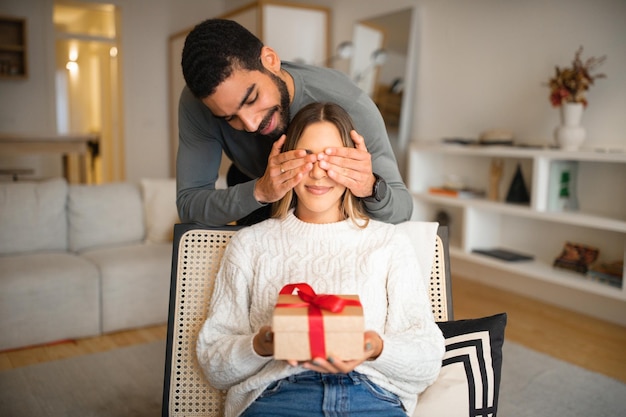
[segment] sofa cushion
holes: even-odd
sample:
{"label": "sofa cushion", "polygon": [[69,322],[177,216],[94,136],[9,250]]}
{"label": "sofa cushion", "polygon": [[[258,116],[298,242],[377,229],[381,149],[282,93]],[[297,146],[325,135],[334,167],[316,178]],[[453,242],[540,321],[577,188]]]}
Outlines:
{"label": "sofa cushion", "polygon": [[25,181],[0,183],[0,254],[11,254],[51,250],[68,250],[66,205],[68,185],[62,178],[37,182]]}
{"label": "sofa cushion", "polygon": [[101,274],[102,326],[102,332],[108,332],[163,323],[167,322],[171,271],[172,244],[137,244],[83,251],[82,256],[96,264]]}
{"label": "sofa cushion", "polygon": [[9,349],[61,340],[88,337],[100,334],[100,318],[99,273],[97,267],[92,263],[77,255],[65,252],[44,253],[9,255],[0,257],[0,350]]}
{"label": "sofa cushion", "polygon": [[68,210],[69,232],[69,250],[78,252],[91,248],[139,242],[143,240],[145,231],[143,215],[143,209],[139,186],[129,183],[111,183],[100,185],[70,185],[69,189]]}
{"label": "sofa cushion", "polygon": [[173,238],[173,228],[175,224],[180,222],[177,210],[176,201],[176,183],[175,179],[143,179],[140,181],[142,190],[144,207],[144,215],[146,227],[146,242],[151,243],[163,243],[172,242]]}

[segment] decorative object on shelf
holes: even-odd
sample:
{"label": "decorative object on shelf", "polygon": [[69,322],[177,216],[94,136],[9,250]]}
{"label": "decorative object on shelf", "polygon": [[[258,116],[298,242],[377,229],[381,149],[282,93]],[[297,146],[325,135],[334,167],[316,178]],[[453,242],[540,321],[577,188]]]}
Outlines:
{"label": "decorative object on shelf", "polygon": [[512,146],[514,143],[513,132],[507,129],[491,129],[481,133],[479,136],[479,144],[487,146],[491,145],[495,145]]}
{"label": "decorative object on shelf", "polygon": [[504,163],[502,158],[494,158],[491,162],[490,169],[489,184],[489,191],[488,196],[489,200],[495,201],[499,201],[500,199],[499,191],[503,168]]}
{"label": "decorative object on shelf", "polygon": [[592,280],[604,283],[617,288],[622,288],[623,284],[624,264],[620,259],[616,261],[608,262],[602,262],[590,266],[587,272],[587,277]]}
{"label": "decorative object on shelf", "polygon": [[506,198],[506,202],[511,203],[515,203],[526,204],[530,202],[530,198],[529,193],[524,180],[520,164],[518,164],[512,181],[507,194]]}
{"label": "decorative object on shelf", "polygon": [[560,106],[560,125],[556,128],[554,133],[557,144],[559,148],[565,151],[577,151],[585,140],[586,136],[586,129],[581,125],[581,121],[584,107],[582,103],[565,103]]}
{"label": "decorative object on shelf", "polygon": [[481,190],[474,189],[465,187],[460,188],[456,188],[444,186],[442,187],[429,187],[429,193],[433,195],[437,195],[441,196],[459,198],[481,198],[485,196],[485,192]]}
{"label": "decorative object on shelf", "polygon": [[559,212],[566,211],[577,211],[579,207],[578,202],[577,191],[578,161],[562,161],[552,161],[550,165],[548,211],[555,211]]}
{"label": "decorative object on shelf", "polygon": [[596,67],[602,64],[606,59],[605,55],[598,58],[592,57],[583,62],[581,58],[583,47],[581,46],[576,53],[571,68],[563,68],[555,67],[555,76],[549,80],[548,85],[550,89],[550,101],[554,107],[560,107],[561,124],[555,130],[555,138],[560,148],[570,151],[578,150],[586,138],[586,130],[580,125],[584,107],[588,104],[585,93],[597,78],[606,78],[605,74],[599,74],[591,75],[590,72]]}
{"label": "decorative object on shelf", "polygon": [[597,259],[599,252],[597,248],[581,244],[566,242],[562,252],[554,261],[553,266],[556,267],[570,270],[581,273],[586,274],[591,264]]}

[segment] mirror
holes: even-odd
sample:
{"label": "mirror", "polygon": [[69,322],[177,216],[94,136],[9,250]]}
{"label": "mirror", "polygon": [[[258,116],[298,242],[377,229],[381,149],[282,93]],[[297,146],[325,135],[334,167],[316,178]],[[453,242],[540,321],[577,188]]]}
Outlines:
{"label": "mirror", "polygon": [[[356,24],[353,38],[355,51],[351,65],[350,73],[353,78],[362,71],[365,75],[364,80],[367,84],[361,87],[369,93],[379,108],[387,126],[388,134],[399,164],[400,171],[404,176],[406,161],[406,149],[408,145],[410,132],[410,120],[412,113],[413,92],[415,83],[415,60],[416,54],[411,52],[415,49],[416,42],[417,24],[416,13],[413,8],[409,8],[387,14],[374,16],[361,20]],[[387,53],[383,64],[378,66],[372,71],[368,64],[376,51],[382,47]]]}

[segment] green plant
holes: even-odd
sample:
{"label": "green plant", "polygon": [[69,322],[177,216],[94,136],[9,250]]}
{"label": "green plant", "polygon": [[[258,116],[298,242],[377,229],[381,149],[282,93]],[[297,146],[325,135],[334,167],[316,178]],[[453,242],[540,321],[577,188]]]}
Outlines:
{"label": "green plant", "polygon": [[549,80],[550,95],[549,97],[551,102],[554,107],[558,107],[565,103],[582,103],[585,107],[587,104],[585,93],[593,83],[595,79],[602,78],[606,78],[605,74],[599,74],[591,75],[591,71],[602,64],[606,59],[605,55],[598,58],[592,57],[583,62],[581,58],[583,47],[581,46],[576,53],[571,68],[566,67],[564,68],[555,67],[555,76]]}

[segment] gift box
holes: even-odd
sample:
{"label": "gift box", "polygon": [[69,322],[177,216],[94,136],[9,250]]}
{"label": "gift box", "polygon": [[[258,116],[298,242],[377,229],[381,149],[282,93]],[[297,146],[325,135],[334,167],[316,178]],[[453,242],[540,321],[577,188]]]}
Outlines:
{"label": "gift box", "polygon": [[[272,328],[274,335],[274,359],[305,361],[317,357],[327,357],[331,354],[344,360],[361,359],[364,354],[364,328],[363,311],[358,295],[330,295],[326,294],[318,295],[306,284],[291,284],[281,290],[274,310]],[[292,294],[293,289],[299,290],[297,295]]]}

